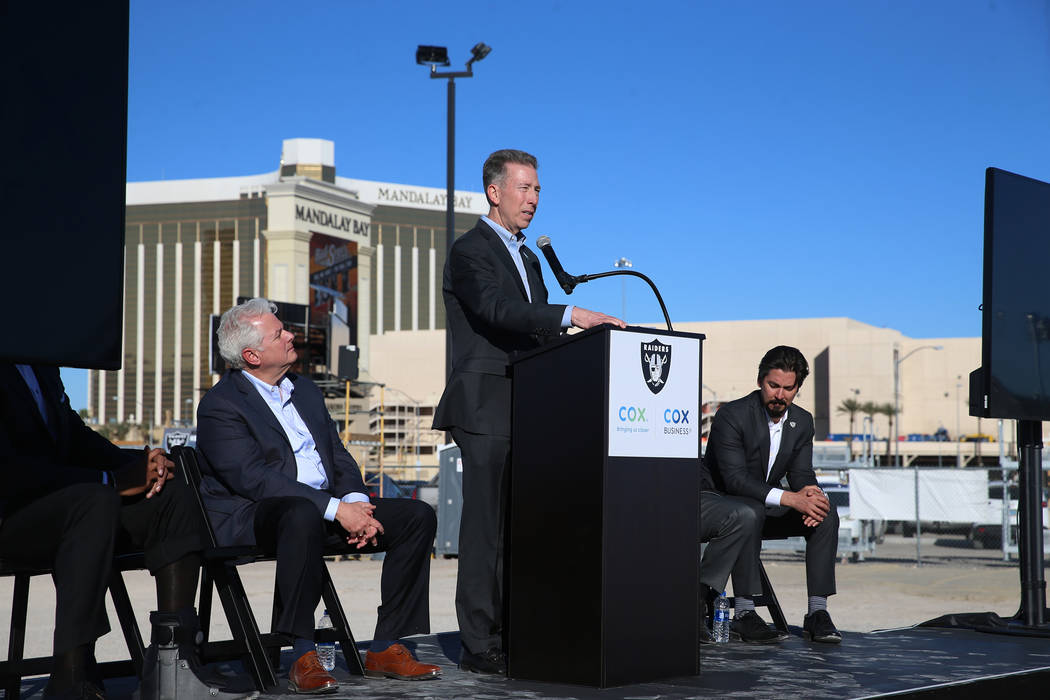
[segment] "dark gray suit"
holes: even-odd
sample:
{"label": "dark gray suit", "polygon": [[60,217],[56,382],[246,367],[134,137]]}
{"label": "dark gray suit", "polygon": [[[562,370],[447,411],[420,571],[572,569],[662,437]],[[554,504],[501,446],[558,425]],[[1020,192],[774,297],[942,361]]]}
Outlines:
{"label": "dark gray suit", "polygon": [[[831,595],[835,593],[834,567],[837,549],[838,517],[834,507],[817,528],[804,527],[801,514],[793,509],[766,508],[765,499],[771,488],[778,487],[785,477],[790,489],[796,491],[807,485],[817,485],[817,480],[812,466],[813,418],[809,412],[793,403],[788,410],[777,457],[767,478],[766,472],[770,451],[768,417],[762,404],[760,391],[756,390],[747,396],[720,406],[713,420],[704,461],[710,470],[716,489],[732,496],[739,497],[764,519],[761,538],[772,539],[800,535],[806,538],[807,583],[809,595]],[[741,580],[738,588],[738,570],[733,570],[734,590],[745,595],[750,585]],[[753,550],[754,561],[758,561],[758,548]]]}
{"label": "dark gray suit", "polygon": [[219,545],[257,544],[277,557],[277,580],[284,607],[277,631],[305,638],[313,637],[313,614],[321,593],[323,550],[342,547],[349,552],[386,551],[381,586],[382,602],[374,639],[393,640],[413,634],[429,632],[429,554],[437,524],[432,507],[418,500],[373,498],[376,518],[386,531],[377,537],[378,545],[357,549],[346,546],[347,533],[336,523],[327,523],[322,517],[331,499],[353,492],[367,493],[358,464],[342,445],[319,388],[308,379],[288,374],[294,386],[291,401],[313,437],[327,480],[327,489],[320,490],[299,482],[295,456],[282,426],[250,380],[239,370],[231,370],[202,398],[198,410],[198,449],[202,458],[201,490]]}
{"label": "dark gray suit", "polygon": [[724,590],[731,572],[735,572],[735,591],[760,591],[760,577],[753,561],[753,552],[761,546],[762,518],[743,499],[718,492],[702,459],[700,465],[700,542],[707,543],[700,567],[700,580],[712,590],[716,595]]}
{"label": "dark gray suit", "polygon": [[510,441],[511,381],[507,374],[510,354],[532,349],[560,334],[565,305],[549,305],[539,262],[534,252],[522,245],[521,252],[531,294],[530,303],[514,262],[504,242],[488,225],[481,221],[455,242],[442,277],[448,329],[452,337],[452,372],[435,415],[434,429],[450,430],[463,455],[463,505],[459,544],[459,566],[456,603],[462,642],[471,652],[480,653],[502,645],[502,556]]}

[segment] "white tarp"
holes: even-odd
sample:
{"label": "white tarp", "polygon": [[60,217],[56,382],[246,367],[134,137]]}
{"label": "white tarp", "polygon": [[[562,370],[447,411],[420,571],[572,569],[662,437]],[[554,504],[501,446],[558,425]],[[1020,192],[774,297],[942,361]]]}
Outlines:
{"label": "white tarp", "polygon": [[[919,470],[919,518],[924,521],[971,523],[978,522],[994,523],[1001,520],[1001,506],[997,509],[989,499],[987,470],[981,469],[969,470],[953,468],[943,469]],[[853,469],[849,470],[850,516],[857,519],[915,520],[915,469]]]}

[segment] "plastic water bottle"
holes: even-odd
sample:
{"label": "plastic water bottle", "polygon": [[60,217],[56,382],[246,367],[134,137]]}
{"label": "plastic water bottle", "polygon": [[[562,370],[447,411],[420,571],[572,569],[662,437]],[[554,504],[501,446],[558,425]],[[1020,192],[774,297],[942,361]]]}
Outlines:
{"label": "plastic water bottle", "polygon": [[[332,671],[335,667],[335,644],[331,641],[318,641],[316,644],[316,651],[320,662],[323,668],[327,671]],[[317,630],[329,630],[335,628],[327,610],[325,610],[317,625]]]}
{"label": "plastic water bottle", "polygon": [[716,643],[723,644],[729,642],[730,634],[729,603],[724,590],[716,600],[714,606],[714,615],[713,628],[712,632]]}

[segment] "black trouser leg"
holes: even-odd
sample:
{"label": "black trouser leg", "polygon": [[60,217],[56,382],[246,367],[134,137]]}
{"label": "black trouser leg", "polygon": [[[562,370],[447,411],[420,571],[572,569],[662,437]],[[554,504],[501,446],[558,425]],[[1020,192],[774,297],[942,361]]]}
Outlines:
{"label": "black trouser leg", "polygon": [[803,523],[803,516],[799,512],[792,510],[781,516],[765,518],[763,537],[780,538],[795,536],[803,536],[806,540],[806,571],[808,595],[830,596],[836,593],[835,574],[835,566],[837,555],[839,520],[834,507],[816,528],[807,527]]}
{"label": "black trouser leg", "polygon": [[277,558],[276,573],[277,587],[283,606],[275,631],[301,638],[313,638],[315,626],[314,613],[321,597],[322,583],[321,567],[325,535],[324,521],[315,505],[306,498],[289,497],[264,499],[257,504],[254,520],[254,528],[257,544],[268,554]]}
{"label": "black trouser leg", "polygon": [[[351,547],[345,551],[367,553],[385,550],[381,584],[381,598],[374,640],[394,640],[410,635],[429,632],[429,590],[430,556],[436,530],[436,516],[432,507],[422,501],[406,499],[372,499],[375,509],[373,516],[383,525],[385,532],[377,537],[377,545],[358,549]],[[328,528],[337,534],[329,536],[330,546],[345,546],[347,534],[335,523]]]}
{"label": "black trouser leg", "polygon": [[734,592],[745,594],[743,588],[761,587],[756,568],[753,563],[755,552],[761,545],[761,535],[764,510],[750,507],[746,503],[716,492],[701,492],[700,500],[701,518],[701,540],[707,543],[701,563],[700,581],[717,595],[724,590],[730,573],[734,572]]}
{"label": "black trouser leg", "polygon": [[753,499],[743,497],[727,496],[726,499],[746,508],[751,512],[751,518],[755,523],[755,535],[747,541],[740,551],[732,571],[733,590],[735,596],[753,597],[762,593],[760,570],[760,561],[761,541],[766,519],[766,510],[764,505]]}
{"label": "black trouser leg", "polygon": [[472,653],[481,653],[489,649],[502,647],[503,599],[503,558],[510,443],[508,438],[473,434],[454,428],[451,432],[462,453],[463,465],[462,487],[463,501],[459,538],[459,562],[456,597],[456,607],[462,643]]}
{"label": "black trouser leg", "polygon": [[[180,477],[167,481],[160,492],[149,498],[142,495],[122,499],[122,506],[120,510],[120,530],[117,551],[143,551],[146,566],[154,576],[167,566],[200,552],[205,546],[204,525],[197,505],[188,485]],[[192,591],[188,600],[189,605],[193,604]],[[158,597],[158,605],[165,609]]]}
{"label": "black trouser leg", "polygon": [[44,496],[6,515],[0,527],[0,556],[13,561],[52,569],[56,592],[54,651],[56,656],[93,643],[110,629],[105,607],[105,595],[111,571],[120,504],[120,498],[111,487],[100,484],[77,484]]}

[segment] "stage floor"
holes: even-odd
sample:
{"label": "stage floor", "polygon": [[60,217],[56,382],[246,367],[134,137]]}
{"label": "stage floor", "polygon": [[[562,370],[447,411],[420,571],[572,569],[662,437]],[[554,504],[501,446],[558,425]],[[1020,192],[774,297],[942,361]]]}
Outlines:
{"label": "stage floor", "polygon": [[[1017,698],[1045,696],[1050,684],[1050,638],[1007,636],[954,629],[909,628],[862,634],[846,632],[842,645],[832,646],[804,642],[797,627],[792,629],[792,638],[777,646],[735,644],[702,647],[701,675],[602,690],[575,686],[497,678],[461,672],[455,664],[459,651],[458,632],[414,638],[419,659],[442,665],[444,674],[441,680],[416,682],[364,679],[347,675],[340,656],[336,674],[342,683],[339,692],[325,697],[376,700],[399,698],[570,699],[581,698],[625,699],[734,698],[866,698],[882,696],[932,698],[994,697],[994,693],[1010,692]],[[112,700],[129,697],[136,686],[134,679],[107,680],[108,697]],[[44,679],[30,679],[23,682],[23,698],[39,698],[43,693]],[[291,695],[282,686],[266,696]],[[282,658],[284,675],[291,660],[287,650]],[[236,663],[222,670],[235,670]]]}

